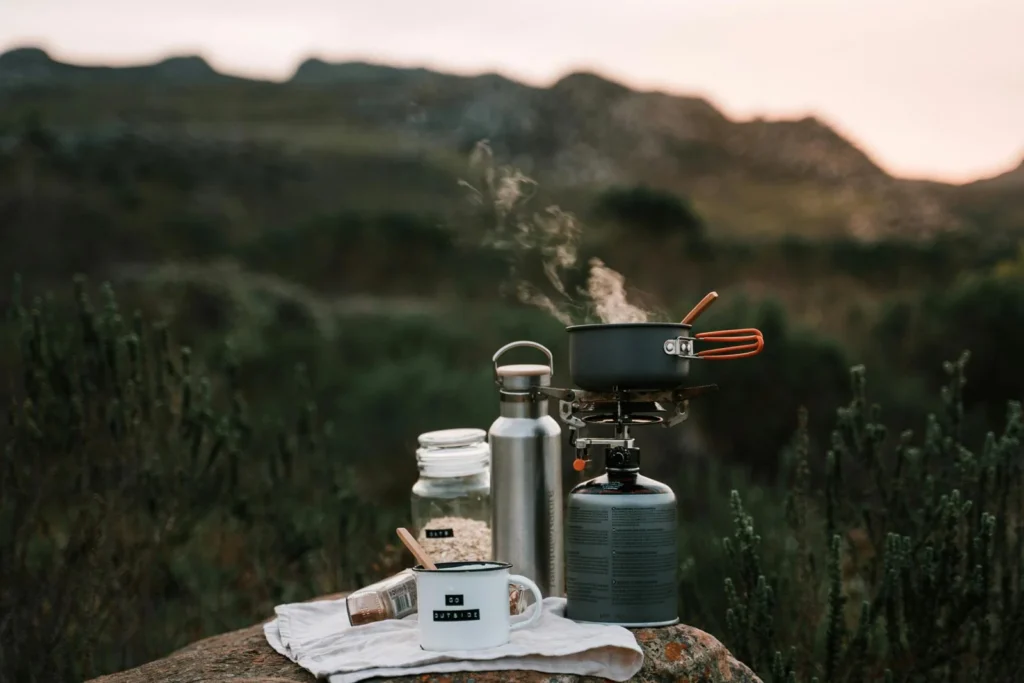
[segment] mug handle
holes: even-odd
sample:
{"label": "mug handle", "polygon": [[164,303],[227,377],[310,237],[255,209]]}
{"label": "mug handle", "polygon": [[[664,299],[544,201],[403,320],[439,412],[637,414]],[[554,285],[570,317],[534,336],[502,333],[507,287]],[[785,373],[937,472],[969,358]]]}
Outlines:
{"label": "mug handle", "polygon": [[536,609],[529,619],[511,624],[509,630],[514,631],[534,625],[540,618],[542,614],[542,605],[543,597],[541,592],[537,585],[531,580],[521,575],[509,575],[508,580],[508,584],[520,584],[527,588],[534,596]]}

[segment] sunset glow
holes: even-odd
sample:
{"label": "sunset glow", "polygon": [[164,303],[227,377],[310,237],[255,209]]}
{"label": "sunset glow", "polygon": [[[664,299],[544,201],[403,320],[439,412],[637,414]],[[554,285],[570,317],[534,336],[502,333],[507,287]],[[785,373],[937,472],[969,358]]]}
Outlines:
{"label": "sunset glow", "polygon": [[597,3],[580,0],[521,0],[515,3],[483,3],[467,0],[355,2],[351,0],[149,0],[133,3],[120,0],[0,0],[0,49],[29,45],[43,46],[56,58],[82,63],[136,63],[182,53],[202,53],[218,70],[283,80],[308,55],[331,60],[361,59],[471,73],[490,70],[543,86],[572,70],[590,69],[634,86],[705,96],[732,118],[818,116],[862,147],[887,170],[898,175],[960,181],[996,174],[1018,164],[1024,156],[1024,5],[1020,0],[869,0],[853,3],[830,0],[637,0],[627,3]]}

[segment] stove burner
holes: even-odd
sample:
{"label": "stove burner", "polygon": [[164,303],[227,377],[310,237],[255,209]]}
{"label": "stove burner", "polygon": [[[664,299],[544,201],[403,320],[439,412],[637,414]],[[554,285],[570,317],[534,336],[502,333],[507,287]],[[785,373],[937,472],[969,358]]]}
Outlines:
{"label": "stove burner", "polygon": [[600,424],[604,425],[609,424],[644,425],[658,424],[663,423],[665,419],[664,416],[658,415],[633,414],[627,413],[622,415],[618,415],[614,413],[600,413],[596,414],[584,415],[579,418],[587,424]]}
{"label": "stove burner", "polygon": [[[569,443],[577,453],[572,467],[581,473],[586,467],[592,447],[604,447],[609,454],[618,448],[635,449],[634,440],[630,434],[630,427],[654,425],[671,427],[687,419],[689,399],[717,390],[717,385],[701,385],[660,391],[634,390],[598,392],[552,387],[537,387],[533,390],[538,394],[558,400],[559,416],[569,428]],[[591,426],[613,426],[614,437],[581,436],[580,431]]]}

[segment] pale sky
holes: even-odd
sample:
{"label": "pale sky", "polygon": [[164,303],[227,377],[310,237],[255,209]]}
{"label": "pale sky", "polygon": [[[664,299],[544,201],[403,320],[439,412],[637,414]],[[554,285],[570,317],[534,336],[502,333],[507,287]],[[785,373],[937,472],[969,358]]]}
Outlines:
{"label": "pale sky", "polygon": [[959,181],[995,174],[1017,165],[1024,156],[1024,0],[518,0],[502,2],[482,0],[43,0],[0,0],[0,50],[31,43],[46,47],[56,58],[83,63],[127,63],[153,60],[171,53],[201,53],[220,71],[285,79],[302,59],[312,55],[330,60],[361,59],[466,72],[495,71],[537,85],[547,85],[571,70],[592,69],[633,86],[705,96],[732,118],[819,116],[863,148],[893,174]]}

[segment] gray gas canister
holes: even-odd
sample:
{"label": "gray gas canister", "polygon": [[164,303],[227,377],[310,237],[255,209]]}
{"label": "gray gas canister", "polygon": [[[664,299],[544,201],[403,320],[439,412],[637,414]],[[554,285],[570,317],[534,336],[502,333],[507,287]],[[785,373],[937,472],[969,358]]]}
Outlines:
{"label": "gray gas canister", "polygon": [[678,622],[677,500],[668,486],[639,474],[639,449],[614,448],[606,456],[606,474],[575,486],[568,496],[566,542],[567,618],[577,621],[616,624],[628,627],[649,627],[670,625]]}
{"label": "gray gas canister", "polygon": [[[512,563],[514,572],[525,576],[536,583],[545,597],[564,595],[563,538],[563,500],[560,426],[549,414],[548,399],[533,389],[550,386],[554,360],[548,348],[531,341],[517,341],[502,347],[493,355],[494,378],[500,393],[500,414],[488,430],[491,454],[492,539],[493,560]],[[498,359],[510,349],[526,346],[541,351],[547,356],[548,364],[527,364],[498,366]]]}

